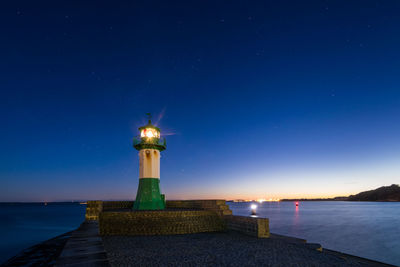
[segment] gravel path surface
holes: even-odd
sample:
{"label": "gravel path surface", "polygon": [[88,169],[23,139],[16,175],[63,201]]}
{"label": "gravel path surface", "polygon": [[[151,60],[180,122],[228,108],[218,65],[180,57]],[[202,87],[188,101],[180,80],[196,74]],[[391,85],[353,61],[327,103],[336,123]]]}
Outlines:
{"label": "gravel path surface", "polygon": [[234,232],[224,233],[205,233],[181,235],[157,236],[109,236],[103,237],[103,242],[111,266],[226,266],[386,266],[358,258],[344,258],[312,249],[310,245],[291,243],[275,238],[259,239]]}

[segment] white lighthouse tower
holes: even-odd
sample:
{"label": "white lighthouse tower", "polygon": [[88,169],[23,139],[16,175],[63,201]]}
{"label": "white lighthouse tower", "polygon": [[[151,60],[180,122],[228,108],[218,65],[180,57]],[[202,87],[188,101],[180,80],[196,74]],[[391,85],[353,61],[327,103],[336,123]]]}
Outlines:
{"label": "white lighthouse tower", "polygon": [[140,136],[135,138],[133,145],[135,149],[139,150],[139,184],[133,209],[138,210],[161,210],[165,208],[165,198],[160,192],[160,152],[166,149],[166,142],[165,138],[161,138],[160,133],[161,133],[160,129],[151,124],[150,113],[149,116],[149,120],[148,124],[139,128]]}

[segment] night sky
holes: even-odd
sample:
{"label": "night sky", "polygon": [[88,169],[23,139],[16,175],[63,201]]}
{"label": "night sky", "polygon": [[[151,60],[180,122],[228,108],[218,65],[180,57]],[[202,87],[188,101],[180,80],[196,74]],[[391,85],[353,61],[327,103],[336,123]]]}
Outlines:
{"label": "night sky", "polygon": [[138,128],[147,122],[145,114],[149,111],[167,139],[168,149],[161,154],[161,189],[168,199],[224,198],[228,199],[247,198],[328,197],[351,194],[400,181],[400,1],[294,1],[107,1],[7,1],[1,4],[0,13],[1,40],[0,45],[0,201],[64,201],[92,199],[134,199],[138,183],[138,153],[132,146],[132,137],[138,135]]}

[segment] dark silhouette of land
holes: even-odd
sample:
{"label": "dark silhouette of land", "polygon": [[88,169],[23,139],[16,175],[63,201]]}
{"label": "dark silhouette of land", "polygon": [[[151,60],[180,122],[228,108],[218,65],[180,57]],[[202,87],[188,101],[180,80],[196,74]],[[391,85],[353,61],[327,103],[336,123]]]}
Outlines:
{"label": "dark silhouette of land", "polygon": [[391,202],[400,201],[400,189],[399,185],[393,184],[390,186],[383,186],[379,188],[372,190],[362,192],[355,195],[351,195],[347,197],[341,196],[342,197],[328,198],[304,199],[281,199],[281,201],[378,201]]}

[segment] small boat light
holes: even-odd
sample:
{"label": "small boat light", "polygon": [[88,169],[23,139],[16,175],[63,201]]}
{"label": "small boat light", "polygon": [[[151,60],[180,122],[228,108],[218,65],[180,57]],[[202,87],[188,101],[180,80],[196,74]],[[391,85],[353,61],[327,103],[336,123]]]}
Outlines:
{"label": "small boat light", "polygon": [[251,210],[251,215],[256,215],[256,213],[257,205],[255,204],[253,204],[250,206]]}

